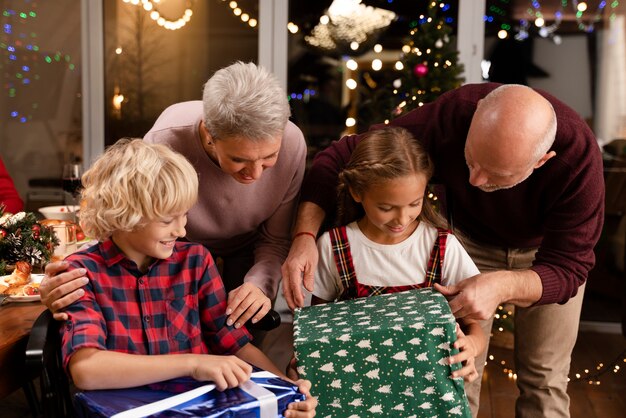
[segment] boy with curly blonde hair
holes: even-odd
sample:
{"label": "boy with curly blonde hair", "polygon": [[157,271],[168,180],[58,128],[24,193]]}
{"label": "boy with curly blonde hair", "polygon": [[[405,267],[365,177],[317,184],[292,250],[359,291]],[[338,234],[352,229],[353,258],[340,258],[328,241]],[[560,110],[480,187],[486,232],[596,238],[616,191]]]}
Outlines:
{"label": "boy with curly blonde hair", "polygon": [[[197,200],[198,174],[185,158],[163,145],[149,144],[139,140],[123,139],[108,149],[83,176],[81,226],[88,235],[98,239],[98,244],[69,256],[70,269],[83,269],[89,281],[80,300],[66,308],[69,318],[63,331],[63,363],[77,387],[88,390],[133,387],[185,376],[214,382],[218,390],[235,387],[249,379],[252,371],[251,364],[286,378],[266,356],[249,342],[251,337],[245,327],[237,329],[226,324],[226,296],[223,284],[211,255],[202,245],[176,240],[185,236],[186,214]],[[285,417],[313,417],[316,401],[309,394],[310,382],[297,381],[300,390],[308,396],[306,401],[289,404]]]}

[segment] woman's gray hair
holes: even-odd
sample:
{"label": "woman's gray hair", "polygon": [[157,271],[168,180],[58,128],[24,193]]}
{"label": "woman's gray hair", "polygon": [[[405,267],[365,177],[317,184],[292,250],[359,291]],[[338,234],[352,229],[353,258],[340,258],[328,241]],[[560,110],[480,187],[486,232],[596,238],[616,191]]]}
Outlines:
{"label": "woman's gray hair", "polygon": [[290,109],[286,94],[281,87],[275,76],[265,69],[252,63],[244,63],[239,61],[229,66],[219,70],[205,83],[203,93],[204,123],[211,136],[215,139],[227,139],[233,137],[243,137],[250,140],[265,140],[281,135],[290,116]]}

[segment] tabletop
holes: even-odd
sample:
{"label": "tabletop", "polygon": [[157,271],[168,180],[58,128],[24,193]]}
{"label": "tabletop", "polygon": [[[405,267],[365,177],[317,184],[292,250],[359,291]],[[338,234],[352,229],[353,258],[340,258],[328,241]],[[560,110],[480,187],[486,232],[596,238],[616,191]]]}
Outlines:
{"label": "tabletop", "polygon": [[24,360],[26,346],[32,325],[37,318],[46,308],[42,303],[38,302],[18,303],[14,302],[0,306],[0,399],[8,395],[22,386],[24,377],[25,359]]}

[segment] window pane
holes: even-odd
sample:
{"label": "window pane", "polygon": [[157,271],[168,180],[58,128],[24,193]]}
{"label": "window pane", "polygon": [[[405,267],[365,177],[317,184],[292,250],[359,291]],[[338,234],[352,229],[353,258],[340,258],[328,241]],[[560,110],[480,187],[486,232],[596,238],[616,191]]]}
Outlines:
{"label": "window pane", "polygon": [[[289,38],[289,76],[288,85],[294,120],[303,131],[309,147],[309,158],[345,133],[363,132],[373,124],[382,123],[397,116],[396,108],[406,99],[404,89],[411,92],[407,101],[426,102],[419,97],[412,98],[418,84],[426,84],[429,92],[442,93],[458,84],[454,74],[446,75],[442,68],[454,67],[456,63],[435,55],[440,51],[452,57],[456,53],[457,2],[438,3],[429,10],[428,3],[379,0],[365,0],[359,3],[348,0],[329,0],[308,3],[302,8],[300,2],[291,2],[290,19],[300,30]],[[418,62],[426,69],[426,73],[415,73],[418,59],[415,52],[403,53],[402,48],[409,38],[417,43],[422,40],[425,54]],[[443,33],[443,29],[427,20],[431,14],[446,22],[450,36]],[[429,31],[422,36],[411,34],[411,30]],[[405,80],[402,88],[398,87],[397,79]],[[425,98],[432,100],[432,94]]]}
{"label": "window pane", "polygon": [[[140,1],[138,5],[120,0],[104,0],[105,32],[105,134],[107,146],[123,136],[141,137],[149,130],[158,116],[167,106],[181,101],[201,100],[203,85],[216,70],[237,60],[257,62],[258,51],[258,4],[258,0],[237,1],[237,8],[233,9],[227,1],[214,0],[192,1],[169,1],[151,2],[152,10],[145,10]],[[181,25],[180,29],[170,29],[172,25]]]}
{"label": "window pane", "polygon": [[81,87],[80,0],[31,1],[25,0],[5,0],[0,5],[2,28],[0,35],[0,75],[2,82],[0,105],[0,154],[5,164],[29,210],[34,210],[52,200],[63,198],[59,187],[40,187],[43,183],[29,188],[29,181],[42,178],[60,182],[63,161],[82,158],[81,112]]}

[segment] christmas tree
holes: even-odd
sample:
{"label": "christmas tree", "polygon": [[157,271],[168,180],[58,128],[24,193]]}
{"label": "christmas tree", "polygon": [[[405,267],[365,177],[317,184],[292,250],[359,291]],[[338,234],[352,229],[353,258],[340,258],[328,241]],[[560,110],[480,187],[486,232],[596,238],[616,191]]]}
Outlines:
{"label": "christmas tree", "polygon": [[0,204],[0,275],[9,274],[8,265],[12,265],[19,261],[25,261],[37,268],[42,268],[45,263],[49,261],[53,253],[55,247],[59,242],[53,231],[52,227],[40,224],[34,214],[29,212],[21,212],[14,214],[4,213],[4,207]]}
{"label": "christmas tree", "polygon": [[400,78],[394,81],[394,91],[396,101],[392,117],[396,117],[426,103],[433,101],[444,92],[460,87],[464,80],[460,75],[463,71],[463,65],[458,62],[458,52],[455,38],[452,34],[452,29],[446,22],[446,18],[440,15],[439,11],[440,7],[439,3],[431,2],[428,6],[427,15],[420,16],[419,20],[411,23],[410,35],[402,48],[403,54],[401,58],[403,68],[400,72]]}

